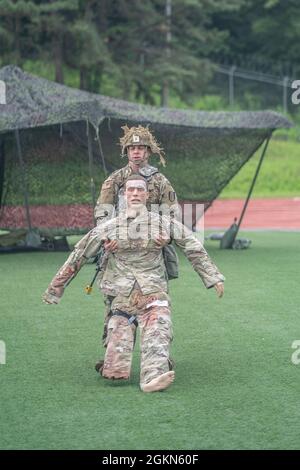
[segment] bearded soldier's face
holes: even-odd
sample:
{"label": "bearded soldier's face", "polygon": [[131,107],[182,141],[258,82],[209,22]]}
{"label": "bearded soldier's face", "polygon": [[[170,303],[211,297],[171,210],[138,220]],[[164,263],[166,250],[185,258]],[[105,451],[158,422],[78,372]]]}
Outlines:
{"label": "bearded soldier's face", "polygon": [[147,163],[148,161],[149,156],[149,152],[147,147],[143,145],[130,145],[127,149],[127,154],[129,162],[136,164]]}

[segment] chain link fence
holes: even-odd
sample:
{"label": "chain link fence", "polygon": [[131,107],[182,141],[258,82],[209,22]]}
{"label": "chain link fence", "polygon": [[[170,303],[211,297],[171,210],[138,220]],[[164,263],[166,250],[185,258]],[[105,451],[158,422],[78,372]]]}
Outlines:
{"label": "chain link fence", "polygon": [[224,107],[235,110],[263,110],[270,109],[294,115],[298,113],[298,108],[292,100],[292,96],[295,91],[293,84],[297,78],[285,76],[279,76],[247,70],[234,65],[224,65],[216,64],[213,76],[203,93],[205,95],[214,95],[220,98],[220,107]]}

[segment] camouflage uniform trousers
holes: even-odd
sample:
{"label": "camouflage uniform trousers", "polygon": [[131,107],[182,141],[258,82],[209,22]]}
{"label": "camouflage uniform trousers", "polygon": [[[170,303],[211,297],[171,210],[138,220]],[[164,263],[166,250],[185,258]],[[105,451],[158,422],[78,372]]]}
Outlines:
{"label": "camouflage uniform trousers", "polygon": [[108,324],[109,320],[112,309],[112,304],[114,297],[106,294],[103,294],[103,298],[105,307],[104,314],[104,321],[102,339],[102,343],[105,348],[107,347],[107,342]]}
{"label": "camouflage uniform trousers", "polygon": [[[140,342],[141,354],[140,377],[140,384],[143,385],[164,373],[170,370],[169,350],[172,339],[172,329],[170,305],[170,297],[164,292],[157,292],[150,295],[143,295],[139,288],[134,288],[129,297],[119,295],[115,297],[112,303],[112,312],[119,310],[130,315],[135,315],[140,329]],[[102,376],[109,379],[127,379],[130,377],[132,361],[132,355],[135,341],[136,327],[134,323],[129,324],[128,319],[123,316],[117,315],[112,315],[108,322],[108,332],[106,342],[106,350],[103,368],[101,372]]]}

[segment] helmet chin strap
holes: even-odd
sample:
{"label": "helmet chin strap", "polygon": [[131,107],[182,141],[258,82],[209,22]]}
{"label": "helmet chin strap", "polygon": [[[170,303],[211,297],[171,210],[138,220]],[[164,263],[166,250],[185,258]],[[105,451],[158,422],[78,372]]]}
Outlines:
{"label": "helmet chin strap", "polygon": [[150,155],[149,154],[148,148],[146,148],[144,152],[144,153],[143,157],[142,162],[148,161]]}

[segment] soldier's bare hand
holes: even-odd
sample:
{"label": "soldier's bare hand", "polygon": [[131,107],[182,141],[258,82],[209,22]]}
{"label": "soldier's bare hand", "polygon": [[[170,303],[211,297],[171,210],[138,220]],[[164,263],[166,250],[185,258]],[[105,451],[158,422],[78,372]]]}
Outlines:
{"label": "soldier's bare hand", "polygon": [[161,248],[168,244],[169,240],[170,240],[167,236],[161,235],[155,238],[155,244],[157,248]]}
{"label": "soldier's bare hand", "polygon": [[116,251],[118,247],[118,243],[117,240],[106,240],[104,243],[104,247],[106,251],[112,252]]}
{"label": "soldier's bare hand", "polygon": [[216,291],[219,298],[221,298],[223,296],[224,292],[224,284],[223,282],[219,282],[215,284],[214,287]]}
{"label": "soldier's bare hand", "polygon": [[53,295],[46,291],[43,295],[42,298],[43,303],[50,304],[58,304],[60,300],[60,298]]}

